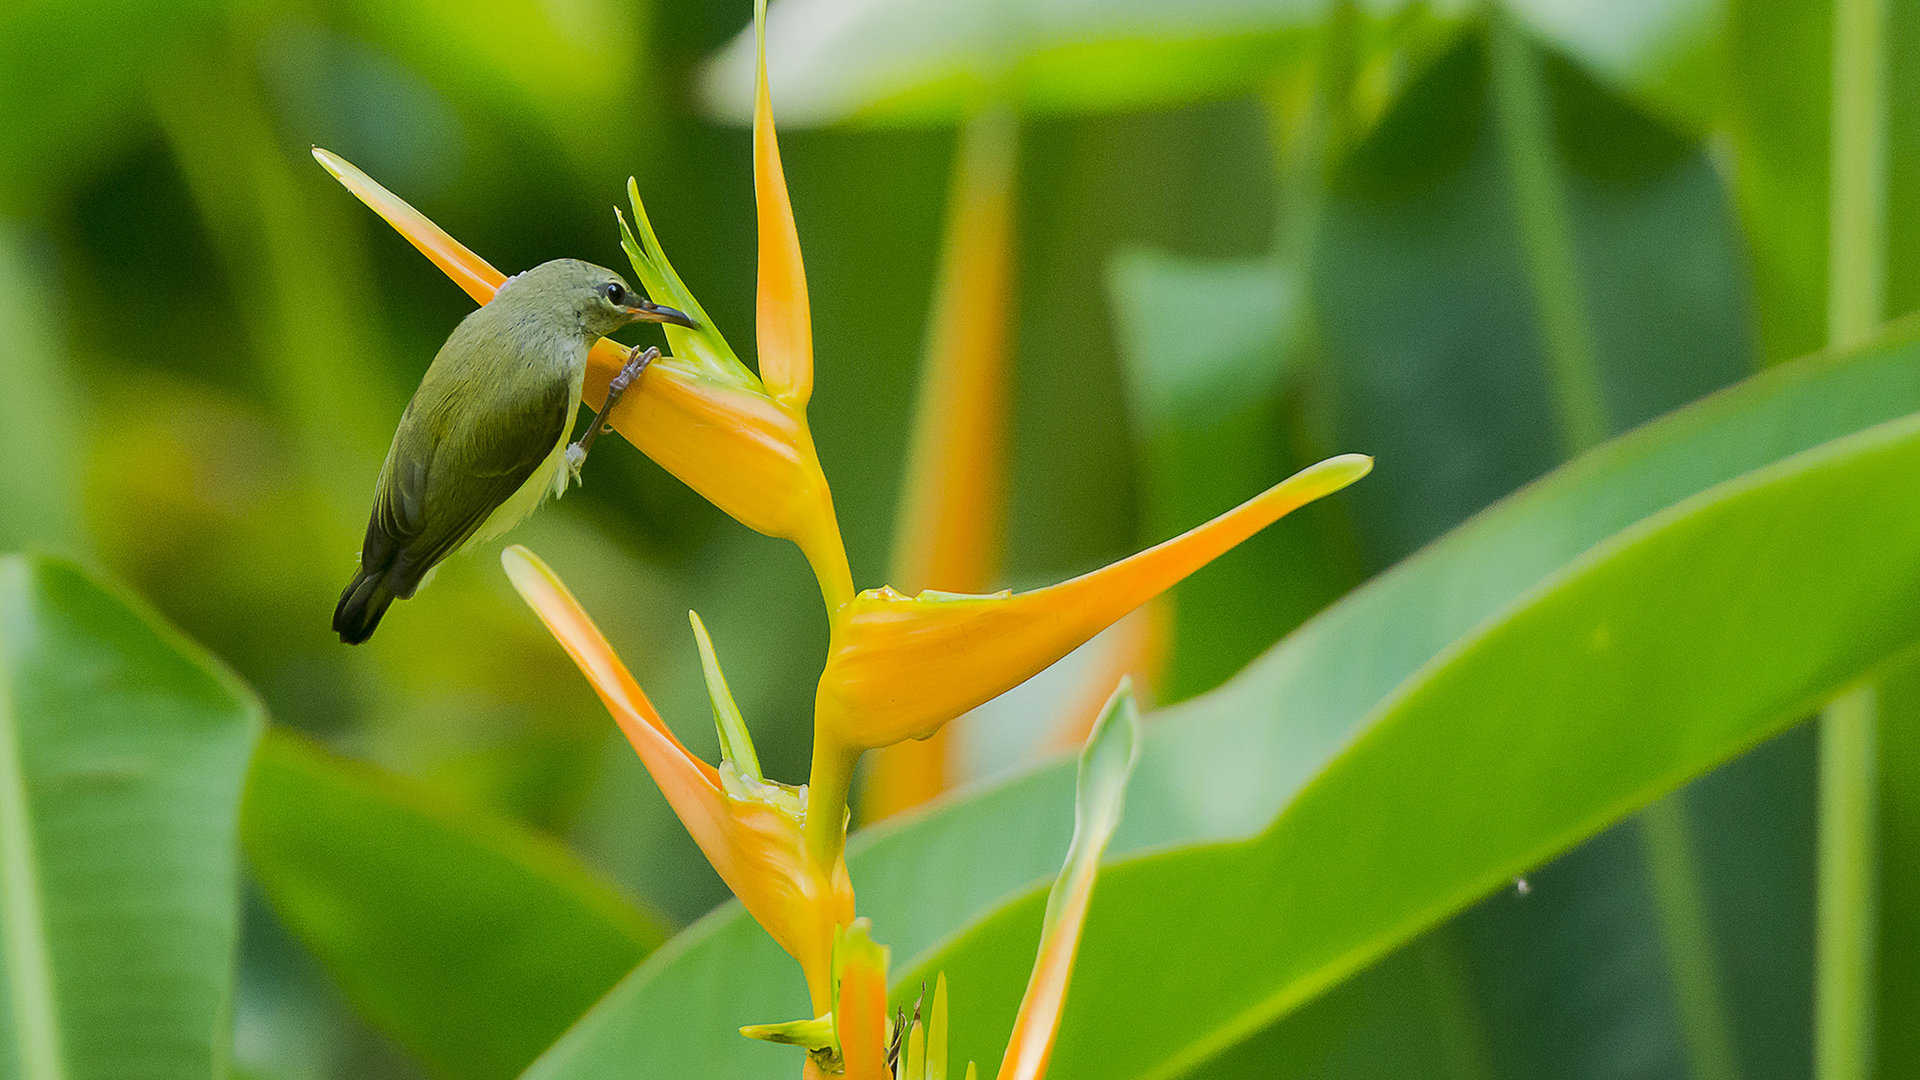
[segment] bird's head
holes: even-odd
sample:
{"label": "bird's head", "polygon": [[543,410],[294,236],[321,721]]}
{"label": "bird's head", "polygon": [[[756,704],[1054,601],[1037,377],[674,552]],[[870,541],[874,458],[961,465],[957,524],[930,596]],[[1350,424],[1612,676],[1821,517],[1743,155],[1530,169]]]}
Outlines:
{"label": "bird's head", "polygon": [[696,324],[682,311],[653,303],[614,271],[579,260],[561,259],[541,264],[507,280],[493,302],[548,313],[567,322],[567,328],[590,338],[599,338],[634,322],[668,323],[691,328]]}

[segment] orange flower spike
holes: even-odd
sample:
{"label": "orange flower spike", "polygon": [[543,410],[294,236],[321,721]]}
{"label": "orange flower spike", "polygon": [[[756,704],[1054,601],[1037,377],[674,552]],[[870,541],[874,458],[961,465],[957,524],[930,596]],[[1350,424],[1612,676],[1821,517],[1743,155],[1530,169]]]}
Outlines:
{"label": "orange flower spike", "polygon": [[853,917],[853,892],[843,859],[825,868],[806,854],[802,834],[805,807],[801,792],[763,779],[744,725],[721,675],[703,626],[693,619],[726,756],[719,770],[693,756],[669,730],[629,672],[566,587],[545,564],[524,547],[512,546],[502,552],[502,562],[514,586],[588,678],[675,812],[722,879],[767,932],[800,963],[816,1008],[824,1012],[830,1005],[832,952],[838,929]]}
{"label": "orange flower spike", "polygon": [[862,592],[834,628],[829,657],[816,694],[816,724],[833,743],[850,749],[871,748],[928,735],[953,718],[1026,680],[1126,614],[1294,509],[1348,486],[1371,470],[1372,460],[1362,455],[1342,455],[1309,467],[1238,507],[1169,541],[1081,577],[1027,593],[965,596],[927,591],[909,598],[889,588]]}
{"label": "orange flower spike", "polygon": [[756,315],[757,343],[761,379],[774,397],[800,410],[809,400],[813,379],[810,307],[800,246],[774,128],[766,60],[765,0],[755,0],[756,66],[756,97],[753,121],[754,190],[756,199],[759,248]]}
{"label": "orange flower spike", "polygon": [[1128,684],[1120,684],[1089,736],[1080,758],[1074,834],[1063,869],[1051,889],[1034,966],[1020,1006],[998,1076],[999,1080],[1041,1080],[1047,1071],[1100,861],[1120,818],[1125,788],[1137,757],[1139,716]]}
{"label": "orange flower spike", "polygon": [[[974,119],[963,129],[944,239],[941,275],[925,359],[891,579],[899,588],[977,592],[989,589],[998,575],[1005,506],[1007,341],[1012,318],[1012,195],[1016,130],[1010,115],[997,112]],[[954,783],[952,731],[944,728],[925,740],[902,742],[882,749],[871,761],[862,794],[864,820],[873,822],[930,800]]]}

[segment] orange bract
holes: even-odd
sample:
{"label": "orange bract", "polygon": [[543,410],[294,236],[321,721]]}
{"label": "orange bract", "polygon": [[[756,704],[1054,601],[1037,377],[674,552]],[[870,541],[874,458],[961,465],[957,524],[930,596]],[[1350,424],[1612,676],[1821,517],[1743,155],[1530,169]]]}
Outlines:
{"label": "orange bract", "polygon": [[843,859],[823,868],[806,854],[800,828],[805,805],[786,789],[726,773],[693,756],[670,731],[624,665],[566,587],[546,565],[525,548],[513,546],[501,553],[509,578],[594,687],[681,821],[723,880],[766,931],[800,963],[817,1007],[827,1007],[833,942],[838,928],[853,918],[853,892]]}
{"label": "orange bract", "polygon": [[756,306],[757,346],[761,378],[771,393],[784,402],[803,409],[811,395],[813,376],[810,307],[800,246],[774,128],[765,57],[764,0],[756,0],[756,26],[758,57],[753,135],[754,185],[760,246]]}
{"label": "orange bract", "polygon": [[849,747],[871,748],[930,734],[948,721],[1024,681],[1123,616],[1290,511],[1353,483],[1371,469],[1371,458],[1347,454],[1315,464],[1221,516],[1160,545],[1070,581],[1026,593],[967,596],[929,592],[910,597],[888,588],[861,592],[835,627],[829,657],[816,694],[816,726]]}

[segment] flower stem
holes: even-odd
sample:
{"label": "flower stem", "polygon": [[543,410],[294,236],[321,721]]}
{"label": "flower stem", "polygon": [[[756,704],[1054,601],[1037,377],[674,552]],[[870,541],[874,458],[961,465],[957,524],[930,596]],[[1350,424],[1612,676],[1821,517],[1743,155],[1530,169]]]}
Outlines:
{"label": "flower stem", "polygon": [[1564,187],[1556,173],[1547,93],[1539,59],[1514,17],[1496,5],[1487,14],[1491,103],[1518,219],[1519,235],[1538,313],[1551,388],[1565,448],[1569,456],[1603,441],[1609,428],[1591,327],[1580,282]]}
{"label": "flower stem", "polygon": [[[1877,693],[1865,684],[1834,698],[1821,717],[1818,807],[1815,1062],[1816,1080],[1863,1080],[1872,1070],[1877,846],[1875,824]],[[1834,0],[1829,215],[1828,341],[1842,348],[1862,341],[1881,319],[1884,305],[1886,189],[1886,0]]]}
{"label": "flower stem", "polygon": [[816,728],[806,804],[804,835],[808,855],[823,872],[830,872],[843,855],[846,838],[848,801],[853,773],[859,754],[828,733]]}

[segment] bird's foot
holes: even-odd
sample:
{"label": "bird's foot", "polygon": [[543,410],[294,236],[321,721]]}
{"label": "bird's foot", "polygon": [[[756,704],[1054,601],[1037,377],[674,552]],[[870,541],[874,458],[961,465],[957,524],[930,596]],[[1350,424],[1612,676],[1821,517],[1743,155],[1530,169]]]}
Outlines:
{"label": "bird's foot", "polygon": [[565,454],[567,465],[576,484],[580,482],[581,471],[590,450],[602,430],[608,426],[608,418],[618,401],[631,385],[660,354],[658,347],[641,348],[635,345],[629,352],[626,362],[610,381],[606,399],[599,412],[595,415],[582,439],[569,445]]}
{"label": "bird's foot", "polygon": [[626,362],[610,381],[607,400],[602,411],[603,415],[610,413],[613,406],[629,387],[661,353],[657,347],[650,346],[643,349],[636,346],[630,349]]}

